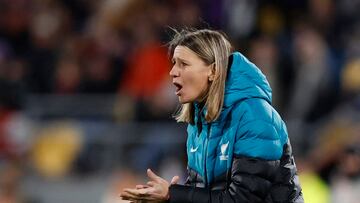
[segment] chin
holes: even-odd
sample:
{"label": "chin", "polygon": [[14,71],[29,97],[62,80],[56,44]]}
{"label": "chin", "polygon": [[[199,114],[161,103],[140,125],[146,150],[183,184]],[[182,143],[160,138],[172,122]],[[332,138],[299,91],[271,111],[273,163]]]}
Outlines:
{"label": "chin", "polygon": [[179,103],[184,104],[189,102],[184,101],[183,99],[179,98]]}
{"label": "chin", "polygon": [[178,98],[180,103],[183,104],[189,103],[192,102],[191,100],[187,98],[183,98],[182,96],[178,96],[180,97]]}

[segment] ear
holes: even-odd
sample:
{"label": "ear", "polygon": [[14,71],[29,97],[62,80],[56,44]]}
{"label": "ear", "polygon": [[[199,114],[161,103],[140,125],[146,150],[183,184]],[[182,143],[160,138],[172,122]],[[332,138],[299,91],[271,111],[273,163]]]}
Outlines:
{"label": "ear", "polygon": [[208,79],[211,83],[215,78],[216,72],[215,63],[214,63],[212,64],[211,64],[209,68],[211,68],[209,70]]}

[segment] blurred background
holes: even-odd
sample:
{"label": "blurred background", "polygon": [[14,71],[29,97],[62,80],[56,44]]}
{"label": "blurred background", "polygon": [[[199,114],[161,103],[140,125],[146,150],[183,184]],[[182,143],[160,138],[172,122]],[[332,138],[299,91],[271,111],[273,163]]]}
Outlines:
{"label": "blurred background", "polygon": [[175,175],[180,175],[182,184],[186,177],[186,157],[185,153],[186,125],[176,123],[172,117],[179,105],[168,73],[171,67],[168,59],[166,44],[173,34],[169,26],[176,28],[190,27],[220,29],[226,32],[235,48],[252,60],[266,75],[273,89],[273,103],[286,122],[295,155],[306,202],[359,203],[360,196],[360,0],[354,0],[282,0],[122,0],[0,0],[0,203],[109,203],[124,202],[118,196],[122,188],[146,182],[145,172],[148,167],[168,180]]}

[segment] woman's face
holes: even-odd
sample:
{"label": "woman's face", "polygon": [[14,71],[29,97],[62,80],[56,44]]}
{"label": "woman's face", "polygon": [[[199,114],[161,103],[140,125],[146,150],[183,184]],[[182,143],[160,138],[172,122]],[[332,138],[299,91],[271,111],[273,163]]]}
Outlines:
{"label": "woman's face", "polygon": [[170,75],[173,79],[173,83],[176,87],[176,94],[182,104],[191,102],[196,101],[201,102],[206,94],[208,90],[209,84],[209,78],[212,73],[211,69],[211,65],[206,65],[204,61],[196,55],[193,51],[188,48],[184,46],[177,46],[174,50],[172,61],[173,62],[173,66],[170,72]]}

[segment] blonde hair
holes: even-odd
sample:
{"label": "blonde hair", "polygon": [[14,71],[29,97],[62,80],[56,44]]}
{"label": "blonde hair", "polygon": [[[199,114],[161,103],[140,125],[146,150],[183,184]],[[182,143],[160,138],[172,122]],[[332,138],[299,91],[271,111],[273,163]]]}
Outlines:
{"label": "blonde hair", "polygon": [[[214,64],[215,72],[215,76],[209,87],[205,101],[205,106],[207,110],[205,117],[206,122],[214,122],[220,115],[224,100],[225,84],[228,66],[228,59],[232,50],[232,46],[224,33],[217,31],[206,29],[199,30],[189,29],[182,29],[180,32],[174,29],[175,33],[173,38],[169,43],[169,55],[172,57],[174,50],[177,46],[185,46],[191,50],[208,65]],[[182,104],[176,115],[174,116],[177,121],[180,122],[194,123],[194,111],[195,111],[193,102]]]}

